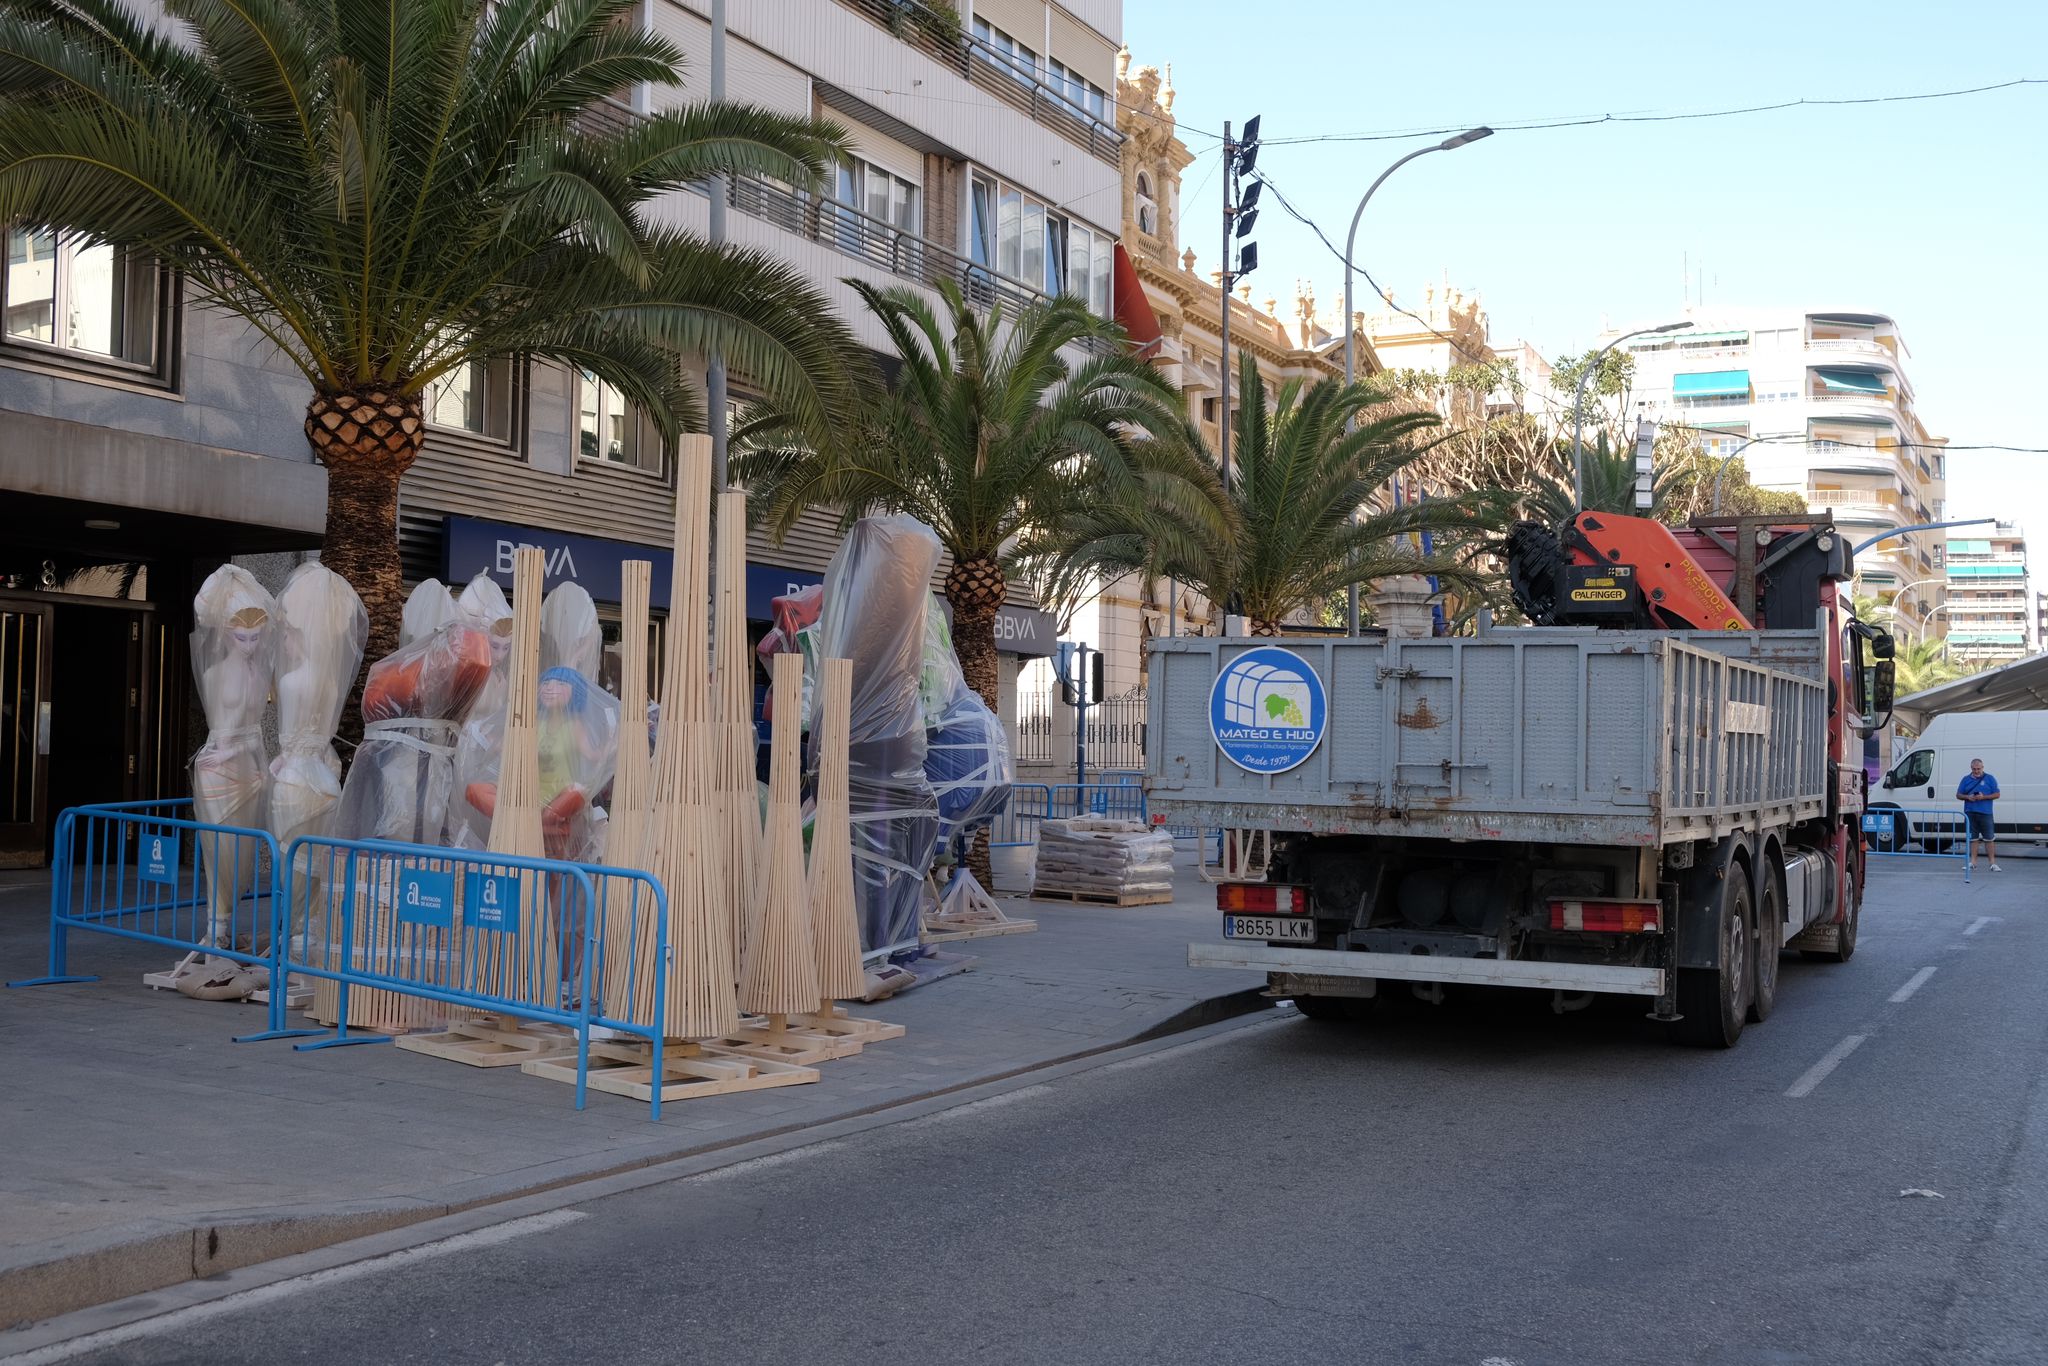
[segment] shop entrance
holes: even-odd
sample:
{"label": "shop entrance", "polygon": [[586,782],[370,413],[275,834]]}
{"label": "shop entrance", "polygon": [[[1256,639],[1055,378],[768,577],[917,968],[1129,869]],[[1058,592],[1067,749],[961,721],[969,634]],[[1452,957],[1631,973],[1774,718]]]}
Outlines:
{"label": "shop entrance", "polygon": [[50,857],[57,815],[69,806],[153,797],[170,731],[163,724],[163,691],[155,669],[161,653],[153,605],[144,602],[58,593],[0,594],[0,867],[39,867]]}

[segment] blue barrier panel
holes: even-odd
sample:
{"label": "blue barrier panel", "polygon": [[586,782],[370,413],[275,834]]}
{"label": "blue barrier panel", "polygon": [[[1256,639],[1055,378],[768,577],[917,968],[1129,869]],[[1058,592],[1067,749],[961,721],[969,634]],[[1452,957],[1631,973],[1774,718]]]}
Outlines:
{"label": "blue barrier panel", "polygon": [[[48,971],[46,976],[7,983],[10,988],[97,980],[68,971],[68,935],[75,930],[90,931],[268,969],[273,989],[282,983],[284,871],[275,839],[266,831],[193,820],[190,799],[160,800],[72,807],[59,814],[53,853]],[[284,990],[272,989],[267,1031],[236,1040],[251,1041],[284,1035]]]}
{"label": "blue barrier panel", "polygon": [[1143,786],[1120,783],[1091,783],[1087,784],[1058,784],[1051,787],[1049,810],[1054,819],[1088,815],[1150,823]]}
{"label": "blue barrier panel", "polygon": [[1026,847],[1036,844],[1036,824],[1047,817],[1051,804],[1051,789],[1047,784],[1012,784],[1010,797],[1003,810],[997,815],[991,828],[991,847]]}
{"label": "blue barrier panel", "polygon": [[[654,1077],[662,1077],[668,953],[666,897],[661,885],[647,873],[551,860],[387,842],[303,837],[289,847],[296,899],[307,907],[303,926],[290,937],[286,966],[293,973],[335,984],[325,1008],[337,1022],[333,1036],[294,1046],[301,1051],[390,1041],[380,1029],[428,1026],[463,1010],[561,1026],[577,1037],[576,1109],[586,1104],[589,1049],[593,1027],[647,1039]],[[634,981],[652,981],[649,1018],[633,1017]],[[659,1119],[661,1086],[655,1085],[649,1117]]]}
{"label": "blue barrier panel", "polygon": [[1867,854],[1900,857],[1966,858],[1965,819],[1959,808],[1931,809],[1882,807],[1863,812],[1859,822]]}

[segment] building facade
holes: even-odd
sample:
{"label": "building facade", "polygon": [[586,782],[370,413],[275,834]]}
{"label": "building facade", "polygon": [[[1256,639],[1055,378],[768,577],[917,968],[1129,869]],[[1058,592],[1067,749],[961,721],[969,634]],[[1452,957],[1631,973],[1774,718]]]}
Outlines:
{"label": "building facade", "polygon": [[[35,862],[63,805],[176,792],[198,737],[186,697],[184,647],[195,585],[224,559],[275,555],[252,563],[276,579],[321,544],[326,482],[299,429],[309,395],[304,379],[241,323],[186,304],[178,281],[147,262],[28,231],[8,231],[0,326],[0,655],[29,661],[0,670],[1,857]],[[827,293],[861,340],[881,354],[887,343],[844,278],[923,291],[951,278],[983,307],[1073,293],[1109,317],[1123,178],[1120,131],[1110,106],[1122,23],[1118,0],[861,0],[756,0],[730,7],[727,98],[841,123],[855,150],[821,194],[744,180],[728,185],[728,239],[784,257]],[[669,453],[618,395],[576,370],[536,362],[474,367],[427,394],[430,437],[401,491],[399,542],[407,580],[509,573],[509,546],[542,545],[557,575],[602,580],[618,561],[667,551],[674,508]],[[622,90],[608,116],[618,121],[708,96],[709,0],[648,0],[633,13],[688,54],[683,90]],[[749,615],[765,620],[769,596],[820,577],[838,543],[832,517],[812,515],[783,543],[750,542]],[[1006,714],[1020,661],[1052,650],[1052,624],[1017,590],[1002,625]],[[705,233],[711,205],[704,192],[677,191],[653,208],[654,217]],[[614,636],[617,604],[600,602]]]}
{"label": "building facade", "polygon": [[[1742,457],[1754,485],[1801,493],[1812,512],[1830,511],[1856,543],[1911,525],[1943,520],[1946,501],[1944,439],[1932,435],[1921,418],[1909,374],[1910,354],[1896,320],[1876,312],[1759,309],[1694,314],[1690,330],[1635,339],[1624,344],[1636,364],[1628,401],[1641,414],[1694,429],[1709,454]],[[1914,533],[1884,541],[1858,556],[1858,591],[1886,598],[1899,597],[1900,616],[1914,620],[1934,609],[1943,580],[1939,533]]]}
{"label": "building facade", "polygon": [[1989,528],[1966,528],[1952,534],[1945,547],[1945,601],[1931,610],[1946,624],[1947,653],[1952,661],[1972,666],[2005,664],[2039,651],[2039,624],[2028,566],[2027,540],[2023,527],[2003,520]]}

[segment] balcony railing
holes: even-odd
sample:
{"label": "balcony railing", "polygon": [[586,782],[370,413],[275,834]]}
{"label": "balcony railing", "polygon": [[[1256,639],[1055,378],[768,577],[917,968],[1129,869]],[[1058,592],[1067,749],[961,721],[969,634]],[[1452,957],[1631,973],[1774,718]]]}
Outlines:
{"label": "balcony railing", "polygon": [[1857,403],[1887,407],[1893,406],[1894,401],[1889,394],[1874,392],[1820,392],[1807,394],[1808,401],[1823,404],[1846,404]]}
{"label": "balcony railing", "polygon": [[1020,69],[1010,57],[966,34],[949,35],[947,21],[936,17],[939,0],[838,0],[935,59],[972,84],[1027,114],[1037,123],[1054,130],[1110,166],[1120,165],[1122,136],[1113,125],[1076,106],[1064,93],[1034,73]]}

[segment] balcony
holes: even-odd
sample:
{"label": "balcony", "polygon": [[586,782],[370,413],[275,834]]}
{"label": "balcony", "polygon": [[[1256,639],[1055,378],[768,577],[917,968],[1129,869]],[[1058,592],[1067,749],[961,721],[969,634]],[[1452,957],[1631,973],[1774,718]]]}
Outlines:
{"label": "balcony", "polygon": [[1114,126],[1073,105],[1064,93],[1035,75],[1019,70],[1009,58],[959,30],[959,22],[946,0],[837,0],[943,64],[976,87],[1027,114],[1035,122],[1057,132],[1107,165],[1120,166],[1122,137]]}
{"label": "balcony", "polygon": [[1873,340],[1865,339],[1809,339],[1805,344],[1808,350],[1821,351],[1836,355],[1859,355],[1888,360],[1894,358],[1890,349]]}

